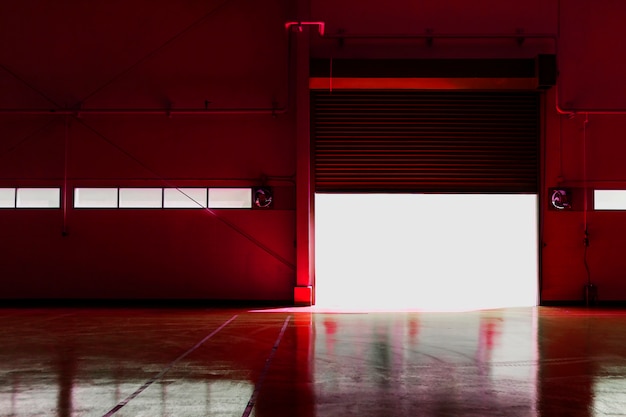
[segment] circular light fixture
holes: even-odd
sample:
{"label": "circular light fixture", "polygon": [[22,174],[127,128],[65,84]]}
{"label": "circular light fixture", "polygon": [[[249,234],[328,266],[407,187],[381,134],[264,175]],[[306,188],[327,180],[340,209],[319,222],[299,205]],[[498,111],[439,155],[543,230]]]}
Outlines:
{"label": "circular light fixture", "polygon": [[256,207],[261,208],[271,208],[273,201],[273,196],[271,188],[267,187],[259,187],[254,189],[254,203]]}
{"label": "circular light fixture", "polygon": [[569,201],[569,191],[562,189],[553,189],[551,197],[551,203],[553,207],[558,210],[562,210],[571,209],[571,205]]}

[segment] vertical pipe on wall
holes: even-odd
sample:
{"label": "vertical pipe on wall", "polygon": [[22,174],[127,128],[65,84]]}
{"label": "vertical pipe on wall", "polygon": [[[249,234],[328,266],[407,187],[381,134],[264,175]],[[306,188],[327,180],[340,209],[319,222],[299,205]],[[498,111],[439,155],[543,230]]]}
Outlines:
{"label": "vertical pipe on wall", "polygon": [[64,137],[64,172],[62,192],[63,223],[62,228],[62,235],[66,237],[68,233],[67,226],[68,198],[68,181],[69,147],[69,138],[70,116],[65,116]]}
{"label": "vertical pipe on wall", "polygon": [[[307,33],[294,32],[288,31],[288,36],[293,36],[296,50],[295,57],[296,130],[295,128],[296,141],[296,284],[294,291],[294,303],[301,305],[310,305],[314,303],[313,289],[314,279],[314,251],[313,198],[314,192],[311,179],[310,111],[309,76],[309,51],[310,41]],[[310,7],[309,0],[299,0],[297,7],[298,17],[308,16]]]}
{"label": "vertical pipe on wall", "polygon": [[585,304],[589,306],[594,303],[597,297],[597,289],[591,281],[591,275],[587,259],[589,242],[588,227],[588,197],[587,174],[587,131],[589,120],[589,114],[585,112],[585,119],[583,122],[583,165],[582,169],[583,181],[583,229],[584,233],[583,242],[584,248],[583,259],[585,270],[587,277],[586,283],[584,289],[584,294]]}
{"label": "vertical pipe on wall", "polygon": [[[543,258],[545,243],[545,225],[544,218],[547,205],[545,201],[547,193],[546,190],[546,178],[548,174],[547,164],[548,152],[547,148],[548,128],[548,109],[552,109],[548,104],[552,98],[553,90],[552,93],[545,93],[540,95],[540,124],[542,131],[539,143],[539,186],[538,199],[539,205],[537,214],[538,226],[538,250],[537,289],[537,304],[542,305],[543,300],[542,296],[543,286]],[[559,129],[559,138],[562,132]],[[559,147],[559,154],[561,152]]]}
{"label": "vertical pipe on wall", "polygon": [[584,191],[583,200],[583,223],[585,235],[587,234],[587,213],[588,209],[587,182],[587,126],[589,121],[588,114],[589,113],[585,113],[585,119],[583,122],[583,164],[582,168],[583,182],[583,193]]}

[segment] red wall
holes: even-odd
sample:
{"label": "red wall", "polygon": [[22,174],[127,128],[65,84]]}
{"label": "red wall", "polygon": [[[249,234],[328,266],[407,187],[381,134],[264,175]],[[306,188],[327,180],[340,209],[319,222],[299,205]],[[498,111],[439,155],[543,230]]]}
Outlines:
{"label": "red wall", "polygon": [[[258,2],[138,1],[129,2],[29,1],[2,2],[0,6],[0,57],[0,109],[0,186],[66,186],[70,193],[70,208],[63,210],[4,210],[0,212],[1,298],[169,298],[291,300],[295,281],[295,118],[289,108],[288,37],[283,26],[291,12],[288,0]],[[71,191],[74,186],[157,186],[248,187],[264,183],[274,188],[276,206],[270,210],[80,210],[71,209]],[[66,116],[27,113],[19,110],[80,109],[84,111]],[[236,114],[179,114],[176,109],[209,110],[236,109]],[[136,109],[169,109],[173,113],[137,114]],[[106,109],[122,110],[117,114],[101,114]],[[247,113],[249,108],[266,110]]]}
{"label": "red wall", "polygon": [[[1,298],[138,298],[291,299],[295,283],[306,285],[308,279],[296,278],[296,264],[309,258],[307,249],[297,253],[294,245],[308,229],[306,184],[294,176],[306,165],[306,90],[294,88],[296,75],[307,74],[301,55],[310,38],[310,57],[406,58],[533,57],[539,53],[557,53],[559,84],[544,94],[540,217],[542,300],[547,301],[580,301],[588,278],[583,243],[585,224],[590,236],[586,257],[590,278],[599,287],[599,300],[626,300],[626,280],[622,279],[626,213],[584,211],[580,197],[586,188],[626,188],[625,142],[626,118],[620,114],[595,114],[605,110],[619,113],[626,108],[626,58],[615,49],[624,36],[620,17],[626,12],[626,4],[617,0],[525,1],[400,0],[395,2],[315,0],[147,1],[110,1],[104,2],[13,0],[0,4],[0,187],[41,185],[72,186],[254,186],[266,177],[277,193],[273,210],[189,211],[167,210],[0,210]],[[548,210],[547,189],[559,186],[574,188],[576,205],[569,213]],[[320,37],[314,28],[305,28],[302,33],[286,33],[284,23],[293,20],[325,21],[326,36]],[[176,109],[252,109],[268,110],[252,114],[177,114]],[[69,109],[78,111],[67,116],[23,113],[27,110]],[[380,39],[394,35],[419,35],[433,33],[432,46],[423,39]],[[521,43],[515,38],[494,39],[500,35],[531,35]],[[137,109],[164,109],[160,114],[136,114]],[[106,109],[124,110],[120,114],[93,114]],[[349,35],[370,35],[369,39],[354,39]],[[436,35],[461,35],[453,40]]]}
{"label": "red wall", "polygon": [[[561,2],[558,49],[559,73],[558,88],[551,92],[547,100],[545,151],[545,187],[572,187],[578,202],[568,213],[544,210],[548,202],[542,205],[544,222],[542,262],[544,301],[579,300],[583,297],[583,288],[588,281],[597,286],[599,301],[626,301],[626,282],[623,278],[626,261],[623,255],[625,247],[626,217],[624,212],[593,211],[592,190],[597,189],[626,189],[626,168],[622,156],[626,150],[626,143],[623,138],[626,131],[626,82],[623,75],[626,70],[626,58],[614,49],[624,40],[623,23],[619,17],[626,11],[626,4],[618,1],[575,1]],[[589,245],[586,251],[583,243],[585,227],[589,236]],[[559,114],[553,110],[557,106],[568,114]],[[589,195],[585,212],[583,194]]]}

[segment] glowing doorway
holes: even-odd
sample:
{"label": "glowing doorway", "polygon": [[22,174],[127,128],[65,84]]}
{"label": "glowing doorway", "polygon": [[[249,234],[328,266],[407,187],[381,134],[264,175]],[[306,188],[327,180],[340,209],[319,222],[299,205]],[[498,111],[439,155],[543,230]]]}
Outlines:
{"label": "glowing doorway", "polygon": [[315,194],[316,256],[316,306],[324,308],[407,309],[445,311],[538,305],[537,195],[467,194]]}

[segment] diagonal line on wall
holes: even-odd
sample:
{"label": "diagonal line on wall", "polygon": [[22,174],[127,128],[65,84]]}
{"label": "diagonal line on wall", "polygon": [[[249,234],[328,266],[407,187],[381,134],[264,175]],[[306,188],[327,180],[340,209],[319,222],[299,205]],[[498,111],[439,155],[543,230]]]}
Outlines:
{"label": "diagonal line on wall", "polygon": [[28,82],[12,71],[4,65],[0,63],[0,68],[10,75],[15,79],[21,83],[29,88],[43,98],[58,108],[61,108],[61,106],[40,90]]}
{"label": "diagonal line on wall", "polygon": [[0,153],[0,159],[4,158],[7,155],[11,153],[27,142],[35,137],[36,135],[50,126],[58,119],[54,119],[50,120],[46,123],[35,130],[29,133],[25,136],[20,139],[14,144],[4,151],[5,152]]}
{"label": "diagonal line on wall", "polygon": [[133,70],[138,66],[167,46],[173,43],[181,37],[217,13],[234,0],[224,0],[217,6],[173,36],[159,46],[140,58],[140,59],[130,66],[110,79],[87,95],[79,102],[81,105],[86,101]]}
{"label": "diagonal line on wall", "polygon": [[[172,184],[162,176],[144,163],[138,158],[111,140],[103,134],[79,118],[74,116],[74,119],[101,139],[125,155],[151,174],[165,185],[172,188],[176,189],[184,195],[193,200],[193,198],[185,193],[178,187]],[[275,251],[270,248],[229,220],[225,219],[209,208],[207,207],[203,210],[214,217],[219,221],[248,240],[274,258],[289,268],[295,271],[295,265]]]}

